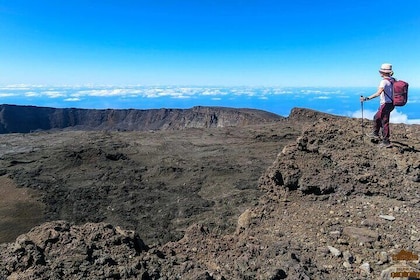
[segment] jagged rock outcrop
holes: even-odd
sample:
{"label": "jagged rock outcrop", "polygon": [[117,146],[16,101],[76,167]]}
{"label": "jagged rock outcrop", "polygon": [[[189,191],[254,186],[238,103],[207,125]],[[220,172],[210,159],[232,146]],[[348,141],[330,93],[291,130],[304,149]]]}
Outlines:
{"label": "jagged rock outcrop", "polygon": [[103,110],[87,109],[38,107],[32,106],[0,105],[0,134],[7,133],[25,133],[40,130],[62,129],[67,128],[83,130],[144,131],[152,130],[169,129],[174,130],[193,127],[200,128],[235,126],[254,124],[282,119],[282,117],[272,113],[251,109],[238,109],[219,107],[205,107],[199,106],[188,109],[152,109],[148,110],[122,109],[118,110],[112,109]]}
{"label": "jagged rock outcrop", "polygon": [[4,252],[0,261],[0,279],[4,279],[7,275],[8,279],[82,279],[131,278],[135,275],[145,275],[145,265],[140,260],[132,261],[143,252],[149,249],[143,242],[136,233],[103,223],[88,223],[82,226],[76,226],[64,221],[54,221],[34,228],[26,234],[19,236],[15,243],[7,245],[2,248]]}
{"label": "jagged rock outcrop", "polygon": [[310,194],[323,195],[336,192],[345,196],[352,194],[377,195],[379,194],[394,198],[409,200],[418,187],[414,182],[418,181],[420,174],[419,149],[416,142],[419,136],[419,125],[408,126],[400,124],[393,126],[393,149],[381,149],[368,138],[362,139],[360,126],[356,124],[354,119],[348,118],[324,115],[307,128],[297,140],[295,144],[288,145],[284,148],[274,164],[267,172],[268,179],[263,186],[269,187],[271,191],[275,190],[290,191],[297,190],[303,194]]}

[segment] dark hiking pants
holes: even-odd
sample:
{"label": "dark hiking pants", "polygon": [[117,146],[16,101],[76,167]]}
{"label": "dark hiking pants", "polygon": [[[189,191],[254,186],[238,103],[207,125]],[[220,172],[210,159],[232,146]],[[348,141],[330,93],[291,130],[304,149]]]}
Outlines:
{"label": "dark hiking pants", "polygon": [[377,112],[374,117],[374,123],[373,132],[378,135],[381,128],[382,128],[382,133],[383,141],[384,143],[388,143],[390,138],[390,130],[389,128],[390,114],[393,110],[395,106],[391,103],[385,103],[380,106]]}

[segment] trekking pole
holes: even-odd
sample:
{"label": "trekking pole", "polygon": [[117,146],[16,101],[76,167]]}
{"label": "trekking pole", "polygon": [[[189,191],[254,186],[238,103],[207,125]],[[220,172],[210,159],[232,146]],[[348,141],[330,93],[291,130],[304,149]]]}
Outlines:
{"label": "trekking pole", "polygon": [[[363,105],[363,101],[361,101],[361,113],[362,117],[361,115],[362,119],[361,121],[362,133],[362,141],[364,138],[364,117],[363,110],[364,112]],[[363,96],[360,97],[363,98]]]}

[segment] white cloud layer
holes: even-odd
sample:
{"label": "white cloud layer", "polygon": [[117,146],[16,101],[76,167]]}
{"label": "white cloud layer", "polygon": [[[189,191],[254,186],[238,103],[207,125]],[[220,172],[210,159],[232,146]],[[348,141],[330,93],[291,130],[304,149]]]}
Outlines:
{"label": "white cloud layer", "polygon": [[[265,110],[284,115],[294,107],[304,107],[339,115],[344,115],[361,119],[362,114],[361,110],[354,112],[352,108],[358,108],[359,104],[358,97],[372,91],[366,88],[355,88],[281,87],[235,87],[163,86],[143,86],[139,85],[125,86],[51,86],[18,84],[16,85],[0,86],[0,103],[33,105],[38,106],[66,106],[70,101],[74,107],[93,108],[125,108],[135,106],[142,108],[175,105],[190,106],[203,105],[203,101],[216,106],[239,106]],[[420,124],[420,112],[415,106],[420,103],[420,92],[412,89],[409,96],[409,103],[404,107],[395,109],[391,115],[391,123]],[[371,120],[376,112],[365,108],[363,115],[365,119]],[[416,117],[409,120],[408,115]]]}
{"label": "white cloud layer", "polygon": [[[390,119],[390,123],[395,123],[416,124],[420,124],[420,119],[408,119],[408,116],[398,111],[398,109],[394,109],[391,113]],[[373,118],[376,113],[376,111],[368,110],[363,110],[363,117],[364,119],[373,120]],[[358,110],[349,115],[354,118],[362,118],[362,110]]]}

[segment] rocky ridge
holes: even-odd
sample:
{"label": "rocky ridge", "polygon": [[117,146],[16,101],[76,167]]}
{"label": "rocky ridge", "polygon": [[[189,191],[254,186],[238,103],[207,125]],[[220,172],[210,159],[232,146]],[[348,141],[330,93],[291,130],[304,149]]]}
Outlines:
{"label": "rocky ridge", "polygon": [[[106,223],[91,223],[75,225],[65,221],[53,221],[34,228],[11,243],[1,244],[0,277],[11,279],[50,279],[58,276],[73,279],[95,278],[102,279],[122,278],[131,279],[399,279],[391,277],[391,273],[400,270],[418,273],[420,266],[417,259],[398,261],[395,256],[402,252],[409,252],[416,257],[420,252],[420,141],[420,126],[397,124],[392,126],[393,148],[381,150],[376,143],[361,136],[360,120],[333,116],[303,109],[294,109],[287,121],[299,120],[301,127],[300,135],[282,148],[274,161],[260,177],[258,185],[262,193],[255,205],[250,205],[238,216],[235,232],[221,232],[199,222],[193,224],[186,229],[182,238],[162,244],[145,245],[140,236],[132,231],[126,231]],[[61,251],[69,252],[64,258],[59,256]]]}
{"label": "rocky ridge", "polygon": [[58,108],[27,106],[22,106],[2,104],[0,107],[0,134],[7,133],[25,133],[42,130],[62,129],[66,128],[74,130],[99,130],[128,131],[171,130],[177,130],[187,128],[204,128],[234,126],[240,126],[278,120],[283,118],[275,114],[259,110],[249,109],[237,109],[221,107],[209,107],[197,106],[190,109],[152,109],[148,110],[124,109],[115,110],[117,109],[98,110],[92,109]]}

